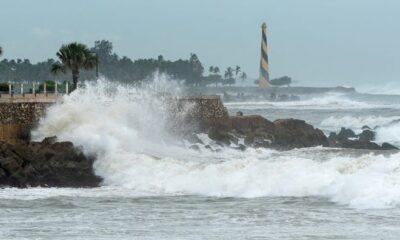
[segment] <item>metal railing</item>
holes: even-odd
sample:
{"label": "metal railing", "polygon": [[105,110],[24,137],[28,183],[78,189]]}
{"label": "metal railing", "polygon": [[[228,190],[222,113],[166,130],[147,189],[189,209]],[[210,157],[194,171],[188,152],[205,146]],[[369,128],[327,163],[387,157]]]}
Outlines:
{"label": "metal railing", "polygon": [[[55,101],[59,95],[69,94],[69,89],[70,87],[68,82],[61,84],[56,82],[49,88],[46,82],[41,83],[37,82],[28,83],[26,82],[22,82],[20,83],[5,83],[1,84],[3,88],[0,91],[0,102],[28,101]],[[6,91],[4,85],[8,85],[8,89]]]}

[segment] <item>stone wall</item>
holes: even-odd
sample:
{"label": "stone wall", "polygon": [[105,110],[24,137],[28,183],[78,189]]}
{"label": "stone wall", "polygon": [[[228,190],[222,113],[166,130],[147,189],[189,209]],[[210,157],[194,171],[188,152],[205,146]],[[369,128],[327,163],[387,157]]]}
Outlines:
{"label": "stone wall", "polygon": [[[181,129],[186,128],[187,130],[194,131],[199,127],[199,128],[203,129],[220,122],[228,121],[228,113],[219,96],[198,96],[196,97],[180,97],[172,98],[169,105],[170,107],[169,112],[171,113],[170,124],[170,128]],[[47,102],[0,102],[0,141],[7,141],[9,142],[18,139],[29,139],[30,132],[37,124],[40,117],[44,115],[46,108],[54,103],[49,101]]]}
{"label": "stone wall", "polygon": [[204,130],[204,129],[222,122],[228,121],[229,115],[227,110],[219,96],[198,96],[194,97],[185,97],[173,98],[170,105],[171,120],[170,121],[174,128],[178,128],[180,130],[185,130],[196,131],[196,127],[199,130]]}
{"label": "stone wall", "polygon": [[0,104],[0,141],[12,141],[16,139],[29,139],[31,129],[35,126],[40,118],[45,112],[46,108],[53,103],[47,102],[4,102]]}

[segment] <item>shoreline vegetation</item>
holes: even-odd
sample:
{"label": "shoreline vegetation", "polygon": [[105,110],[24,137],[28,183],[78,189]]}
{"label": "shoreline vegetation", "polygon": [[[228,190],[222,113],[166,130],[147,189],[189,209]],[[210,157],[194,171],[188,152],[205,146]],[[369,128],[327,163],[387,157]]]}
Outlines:
{"label": "shoreline vegetation", "polygon": [[[246,72],[239,66],[230,66],[225,69],[215,66],[210,66],[206,68],[195,53],[190,53],[189,59],[167,60],[161,55],[156,58],[139,58],[133,60],[126,56],[120,56],[114,52],[112,42],[105,40],[94,41],[94,47],[89,47],[80,43],[74,42],[62,45],[56,55],[58,59],[50,58],[44,61],[33,63],[28,59],[2,59],[0,62],[0,83],[10,83],[56,81],[61,82],[72,81],[74,86],[81,79],[88,80],[95,79],[100,75],[111,81],[133,84],[139,86],[152,80],[154,73],[165,74],[171,81],[175,81],[180,85],[188,87],[223,86],[243,85],[248,78]],[[276,87],[285,86],[290,86],[292,82],[291,78],[286,76],[270,80],[271,85]],[[253,80],[254,84],[258,85],[257,80]],[[4,50],[0,48],[0,56]]]}
{"label": "shoreline vegetation", "polygon": [[[191,54],[189,59],[185,60],[169,61],[160,56],[156,59],[140,59],[133,61],[127,57],[120,57],[114,52],[111,41],[95,41],[95,46],[89,50],[84,44],[74,43],[62,46],[57,54],[59,60],[49,59],[32,65],[28,59],[9,60],[5,59],[0,62],[0,82],[9,82],[20,83],[40,80],[45,81],[50,91],[54,84],[50,79],[67,82],[73,80],[73,90],[77,86],[79,79],[95,79],[98,68],[100,73],[108,79],[118,81],[122,83],[131,83],[138,86],[151,80],[154,72],[165,74],[187,89],[196,89],[201,91],[192,91],[191,94],[209,94],[222,89],[229,91],[247,91],[253,94],[260,94],[260,89],[253,87],[232,87],[239,80],[245,81],[247,76],[239,66],[227,68],[223,74],[218,66],[210,66],[208,76],[204,76],[205,69],[196,54]],[[342,129],[337,133],[331,133],[328,137],[319,129],[299,119],[279,119],[272,122],[258,115],[251,115],[245,116],[239,111],[236,116],[230,116],[219,97],[214,97],[215,110],[210,119],[205,118],[212,107],[209,103],[191,117],[190,111],[178,127],[173,128],[183,130],[176,135],[191,143],[190,149],[200,151],[199,145],[204,144],[196,134],[205,134],[220,147],[205,146],[208,150],[217,152],[224,147],[232,147],[240,151],[244,151],[248,148],[268,148],[283,150],[321,146],[327,147],[378,150],[399,150],[394,146],[387,143],[380,145],[373,142],[375,134],[370,128],[366,127],[360,135],[355,135],[350,129]],[[21,188],[33,186],[52,187],[96,187],[101,185],[101,178],[95,174],[93,167],[95,156],[85,156],[79,146],[74,146],[72,142],[57,142],[56,136],[45,139],[41,142],[32,142],[29,138],[10,141],[0,141],[0,187],[17,187]],[[278,86],[287,85],[283,88],[275,87],[267,90],[274,93],[280,90],[284,92],[311,93],[319,93],[334,90],[341,92],[355,92],[353,88],[312,88],[290,87],[291,81],[289,77],[285,76],[272,81]],[[182,114],[175,114],[179,106],[169,112],[174,118]],[[194,97],[196,102],[205,102],[201,97]],[[3,90],[9,87],[9,83],[1,86]],[[216,112],[220,112],[219,117],[215,118]],[[171,119],[172,124],[177,119]],[[42,85],[38,84],[39,91]]]}
{"label": "shoreline vegetation", "polygon": [[[219,97],[207,98],[194,97],[186,99],[190,102],[171,102],[171,109],[167,111],[170,115],[170,119],[167,119],[169,131],[180,139],[189,143],[188,148],[201,154],[202,150],[207,151],[218,152],[225,148],[232,148],[242,152],[249,148],[267,148],[282,151],[291,150],[297,148],[305,148],[321,146],[331,148],[340,148],[361,149],[375,151],[383,150],[398,151],[396,147],[388,143],[378,144],[374,142],[375,132],[367,126],[363,126],[361,134],[356,135],[352,130],[343,128],[337,133],[331,133],[328,137],[319,129],[299,119],[280,119],[271,121],[259,115],[244,115],[238,112],[236,116],[230,116]],[[93,164],[96,160],[96,156],[84,156],[81,146],[76,146],[71,142],[58,142],[56,136],[46,138],[41,142],[32,142],[28,136],[25,138],[15,139],[11,141],[0,141],[0,187],[15,187],[20,188],[40,186],[45,187],[96,187],[101,186],[101,177],[97,176],[93,168]],[[206,144],[200,139],[198,134],[206,134],[215,144]],[[198,106],[186,112],[184,105],[192,103],[192,101]]]}
{"label": "shoreline vegetation", "polygon": [[[90,48],[83,44],[74,42],[66,45],[62,45],[57,54],[58,59],[50,58],[45,61],[35,63],[31,63],[29,59],[2,59],[0,62],[0,82],[12,82],[17,83],[22,82],[26,82],[54,80],[61,82],[80,79],[96,79],[98,73],[111,81],[139,85],[151,81],[154,73],[156,72],[167,75],[172,81],[176,81],[178,84],[188,86],[206,86],[210,85],[219,86],[233,85],[239,81],[245,81],[247,78],[247,73],[243,72],[240,66],[229,67],[225,70],[221,69],[217,66],[211,66],[206,70],[198,57],[195,53],[191,53],[188,59],[179,59],[174,61],[166,60],[161,54],[157,58],[137,59],[133,60],[126,56],[120,56],[113,51],[113,43],[104,39],[99,41],[95,41],[94,46]],[[75,61],[75,64],[69,64],[69,60]],[[54,73],[61,73],[66,73],[55,76]],[[67,72],[68,69],[72,71]]]}

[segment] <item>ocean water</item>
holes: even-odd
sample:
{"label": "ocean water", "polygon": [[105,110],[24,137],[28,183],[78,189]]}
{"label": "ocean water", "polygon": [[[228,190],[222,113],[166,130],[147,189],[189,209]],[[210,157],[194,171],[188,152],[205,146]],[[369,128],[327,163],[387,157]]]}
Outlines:
{"label": "ocean water", "polygon": [[[283,152],[267,149],[248,149],[241,151],[216,145],[204,135],[198,136],[207,144],[211,145],[217,152],[200,145],[200,152],[189,148],[190,144],[170,135],[166,128],[166,109],[164,100],[154,97],[154,91],[171,91],[177,88],[167,89],[161,84],[149,89],[136,90],[128,87],[114,85],[106,81],[100,81],[95,84],[88,84],[49,109],[47,116],[41,120],[40,125],[32,134],[38,141],[46,136],[57,135],[60,140],[68,140],[82,146],[87,154],[96,154],[95,172],[104,178],[102,187],[90,189],[62,189],[58,188],[0,189],[0,239],[400,239],[400,153],[396,151],[381,152],[361,150],[314,148],[292,150]],[[240,110],[247,114],[259,114],[271,120],[290,117],[303,119],[326,132],[338,130],[343,126],[360,133],[363,124],[377,129],[377,142],[389,141],[400,147],[400,115],[399,110],[400,96],[363,94],[327,94],[304,97],[299,102],[241,102],[225,103],[232,114]]]}

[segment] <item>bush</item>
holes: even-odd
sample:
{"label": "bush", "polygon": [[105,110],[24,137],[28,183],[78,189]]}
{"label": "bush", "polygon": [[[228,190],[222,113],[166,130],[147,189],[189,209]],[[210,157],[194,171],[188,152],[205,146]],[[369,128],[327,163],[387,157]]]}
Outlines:
{"label": "bush", "polygon": [[50,92],[54,92],[55,90],[55,81],[49,80],[47,80],[45,81],[39,85],[39,92],[43,92],[44,90],[44,83],[46,83],[46,91]]}
{"label": "bush", "polygon": [[[0,92],[8,92],[9,90],[9,84],[7,83],[0,83]],[[14,89],[14,87],[12,84],[12,89]]]}
{"label": "bush", "polygon": [[275,79],[270,80],[270,84],[276,86],[282,86],[286,85],[289,86],[292,82],[291,78],[287,76],[285,76]]}

